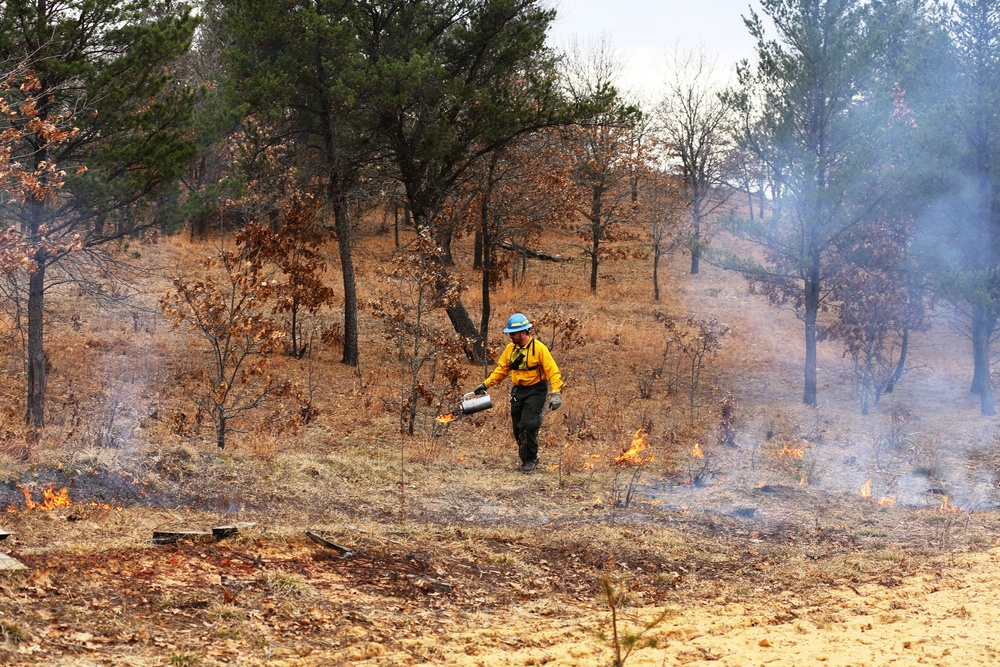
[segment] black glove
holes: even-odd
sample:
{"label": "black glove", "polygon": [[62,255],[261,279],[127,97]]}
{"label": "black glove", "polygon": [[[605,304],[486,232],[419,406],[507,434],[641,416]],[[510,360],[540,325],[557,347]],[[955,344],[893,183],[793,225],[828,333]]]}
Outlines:
{"label": "black glove", "polygon": [[474,390],[475,395],[483,395],[487,393],[488,387],[484,384],[479,384]]}

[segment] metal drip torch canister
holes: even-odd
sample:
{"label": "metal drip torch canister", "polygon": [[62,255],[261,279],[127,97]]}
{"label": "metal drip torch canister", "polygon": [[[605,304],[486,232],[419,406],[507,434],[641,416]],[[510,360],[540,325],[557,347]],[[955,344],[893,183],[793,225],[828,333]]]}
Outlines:
{"label": "metal drip torch canister", "polygon": [[481,395],[476,395],[474,391],[464,395],[461,405],[461,412],[465,415],[471,414],[489,409],[493,407],[493,403],[491,397],[488,393]]}

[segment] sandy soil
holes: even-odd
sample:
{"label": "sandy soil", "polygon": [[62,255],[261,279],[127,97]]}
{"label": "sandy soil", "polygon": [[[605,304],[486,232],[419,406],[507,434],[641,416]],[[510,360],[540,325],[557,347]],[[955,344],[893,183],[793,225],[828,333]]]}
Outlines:
{"label": "sandy soil", "polygon": [[[639,666],[692,665],[800,667],[804,665],[856,666],[988,665],[997,663],[1000,620],[995,613],[1000,587],[1000,549],[961,557],[951,565],[906,580],[892,588],[876,585],[837,588],[823,591],[807,602],[790,597],[739,604],[693,603],[644,635],[658,645],[635,650],[625,664]],[[612,650],[595,636],[595,629],[608,625],[609,615],[581,609],[571,621],[572,611],[563,607],[555,619],[550,605],[521,608],[504,619],[483,620],[485,626],[442,637],[438,646],[445,660],[434,664],[492,666],[535,665],[611,665]],[[625,626],[635,629],[655,618],[655,613],[645,610],[633,614]],[[393,657],[381,656],[357,664],[393,664]],[[775,622],[775,608],[784,608],[788,621]]]}

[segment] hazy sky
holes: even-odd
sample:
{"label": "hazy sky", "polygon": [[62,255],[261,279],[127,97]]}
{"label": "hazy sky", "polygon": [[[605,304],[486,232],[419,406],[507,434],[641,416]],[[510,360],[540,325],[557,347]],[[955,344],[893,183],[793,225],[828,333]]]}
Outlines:
{"label": "hazy sky", "polygon": [[563,47],[574,37],[582,41],[606,37],[623,61],[629,63],[622,87],[653,97],[660,90],[666,54],[672,53],[676,44],[683,50],[702,46],[707,53],[717,57],[717,69],[727,72],[742,58],[753,58],[754,42],[748,33],[742,19],[752,5],[760,13],[758,1],[754,0],[550,0],[557,10],[557,17],[550,34],[552,46]]}

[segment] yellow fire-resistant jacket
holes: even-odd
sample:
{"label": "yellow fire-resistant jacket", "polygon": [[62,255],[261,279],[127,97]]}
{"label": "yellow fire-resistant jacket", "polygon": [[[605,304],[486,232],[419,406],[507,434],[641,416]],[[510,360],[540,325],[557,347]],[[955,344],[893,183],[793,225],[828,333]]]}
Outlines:
{"label": "yellow fire-resistant jacket", "polygon": [[547,347],[532,336],[523,348],[509,342],[500,357],[494,370],[483,383],[488,387],[499,384],[509,375],[512,383],[516,386],[530,386],[544,380],[548,381],[551,393],[559,393],[563,384],[558,366]]}

